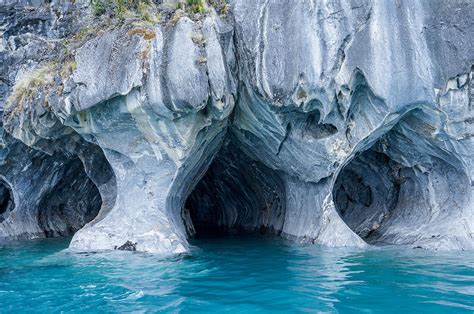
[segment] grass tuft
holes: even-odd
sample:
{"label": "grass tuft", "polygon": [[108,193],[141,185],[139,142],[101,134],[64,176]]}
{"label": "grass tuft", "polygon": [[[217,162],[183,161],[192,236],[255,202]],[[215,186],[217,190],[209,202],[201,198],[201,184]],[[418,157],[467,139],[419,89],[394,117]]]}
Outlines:
{"label": "grass tuft", "polygon": [[53,62],[49,62],[25,75],[25,76],[17,81],[13,88],[12,92],[8,98],[7,103],[9,109],[9,117],[12,117],[23,110],[25,104],[28,100],[33,99],[38,94],[41,89],[46,89],[54,84],[54,75],[57,69],[57,63]]}
{"label": "grass tuft", "polygon": [[24,100],[33,96],[37,93],[40,88],[50,85],[54,82],[54,75],[56,64],[54,63],[49,63],[25,75],[24,77],[17,81],[9,98],[10,103],[16,102]]}
{"label": "grass tuft", "polygon": [[136,34],[143,36],[144,39],[147,40],[151,40],[155,38],[156,36],[155,32],[154,31],[142,28],[132,28],[134,29],[130,29],[127,33],[128,36],[132,36]]}

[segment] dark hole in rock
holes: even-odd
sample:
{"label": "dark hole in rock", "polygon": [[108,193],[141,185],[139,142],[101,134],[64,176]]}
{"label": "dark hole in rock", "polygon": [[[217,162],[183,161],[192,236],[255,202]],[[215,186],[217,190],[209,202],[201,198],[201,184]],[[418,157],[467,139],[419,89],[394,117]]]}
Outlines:
{"label": "dark hole in rock", "polygon": [[211,237],[244,233],[273,233],[277,234],[281,231],[285,215],[285,190],[279,174],[275,171],[247,157],[243,151],[238,148],[234,141],[227,139],[220,151],[215,158],[206,173],[188,197],[182,212],[187,230],[188,236],[197,238],[204,237]]}
{"label": "dark hole in rock", "polygon": [[4,181],[0,179],[0,222],[4,221],[7,215],[13,210],[15,206],[11,189],[9,185]]}
{"label": "dark hole in rock", "polygon": [[463,219],[465,204],[469,202],[468,177],[463,171],[462,164],[447,150],[443,148],[443,142],[439,141],[432,135],[435,129],[427,123],[431,117],[419,110],[405,116],[399,123],[370,147],[356,156],[344,167],[337,177],[333,190],[334,203],[341,217],[353,231],[370,243],[379,242],[401,244],[411,244],[419,241],[438,237],[441,233],[451,238],[457,219]]}
{"label": "dark hole in rock", "polygon": [[291,113],[291,119],[289,124],[291,132],[298,137],[302,139],[310,140],[312,139],[316,140],[325,138],[333,135],[338,132],[336,126],[326,123],[320,123],[321,115],[319,110],[315,110],[306,113],[304,112],[295,112]]}
{"label": "dark hole in rock", "polygon": [[39,226],[46,237],[70,236],[80,229],[87,223],[96,217],[101,207],[102,199],[96,186],[87,175],[84,169],[82,162],[78,158],[68,161],[58,172],[57,177],[61,179],[53,183],[52,187],[43,195],[39,204],[38,217]]}
{"label": "dark hole in rock", "polygon": [[352,160],[342,171],[339,175],[336,181],[333,192],[334,202],[339,213],[348,226],[360,236],[370,242],[377,237],[377,230],[383,225],[385,221],[392,213],[397,203],[399,196],[400,183],[399,179],[400,171],[400,165],[393,161],[385,154],[370,149]]}

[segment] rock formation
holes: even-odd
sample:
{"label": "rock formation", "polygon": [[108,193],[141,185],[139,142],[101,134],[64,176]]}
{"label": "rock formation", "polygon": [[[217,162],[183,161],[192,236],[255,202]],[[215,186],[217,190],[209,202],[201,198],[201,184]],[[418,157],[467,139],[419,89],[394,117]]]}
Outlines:
{"label": "rock formation", "polygon": [[[77,1],[69,3],[13,2],[0,6],[3,39],[0,54],[4,64],[0,77],[0,100],[3,104],[3,142],[0,165],[0,238],[74,235],[69,247],[82,251],[115,249],[165,253],[183,253],[189,249],[188,238],[214,232],[269,232],[297,241],[334,246],[358,246],[396,244],[433,249],[474,249],[474,39],[474,4],[470,1],[278,1],[271,0],[212,2],[192,11],[182,2],[160,1],[130,7],[128,11],[113,11],[94,2]],[[150,14],[161,14],[161,19],[150,18]]]}

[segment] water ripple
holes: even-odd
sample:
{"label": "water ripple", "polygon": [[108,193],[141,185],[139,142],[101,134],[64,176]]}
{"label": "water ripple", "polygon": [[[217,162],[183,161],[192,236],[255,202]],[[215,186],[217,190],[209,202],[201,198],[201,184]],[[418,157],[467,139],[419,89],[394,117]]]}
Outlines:
{"label": "water ripple", "polygon": [[113,252],[89,254],[79,254],[63,250],[69,243],[65,240],[50,240],[4,243],[0,245],[0,312],[98,312],[201,312],[258,313],[293,312],[415,312],[474,312],[474,252],[436,252],[388,247],[377,249],[335,249],[301,245],[270,237],[241,237],[195,241],[191,255],[164,259],[155,255],[127,252]]}

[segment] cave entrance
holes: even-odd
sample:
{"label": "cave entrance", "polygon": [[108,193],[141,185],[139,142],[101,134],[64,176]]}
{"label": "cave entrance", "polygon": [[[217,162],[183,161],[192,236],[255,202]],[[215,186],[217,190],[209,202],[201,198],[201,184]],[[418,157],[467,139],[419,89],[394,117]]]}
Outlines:
{"label": "cave entrance", "polygon": [[84,165],[79,158],[73,158],[65,162],[64,166],[57,170],[56,176],[57,180],[51,180],[49,189],[42,195],[38,206],[37,219],[39,228],[46,237],[60,237],[71,236],[89,222],[97,216],[102,204],[102,199],[98,189],[89,177],[84,169]]}
{"label": "cave entrance", "polygon": [[10,185],[5,181],[2,179],[0,179],[0,223],[4,221],[5,219],[14,208],[15,207],[13,195]]}
{"label": "cave entrance", "polygon": [[337,179],[333,191],[334,203],[340,215],[345,222],[355,233],[368,242],[375,242],[381,237],[381,231],[396,208],[400,197],[400,189],[402,184],[402,178],[407,170],[387,155],[377,150],[378,144],[357,156],[342,170]]}
{"label": "cave entrance", "polygon": [[278,173],[262,164],[251,159],[240,149],[235,140],[228,137],[205,174],[188,197],[182,212],[188,236],[192,238],[212,237],[246,233],[267,233],[278,234],[282,229],[285,213],[285,191],[284,186]]}
{"label": "cave entrance", "polygon": [[426,243],[453,232],[453,221],[462,216],[463,204],[469,201],[469,179],[462,170],[462,164],[447,150],[443,148],[444,143],[435,137],[436,129],[428,123],[432,117],[420,110],[415,110],[400,121],[387,133],[368,149],[359,153],[344,167],[337,177],[333,190],[334,203],[341,217],[352,230],[369,243],[379,242],[397,244]]}

